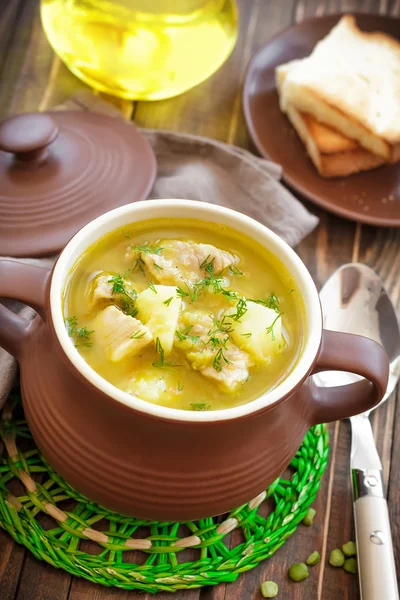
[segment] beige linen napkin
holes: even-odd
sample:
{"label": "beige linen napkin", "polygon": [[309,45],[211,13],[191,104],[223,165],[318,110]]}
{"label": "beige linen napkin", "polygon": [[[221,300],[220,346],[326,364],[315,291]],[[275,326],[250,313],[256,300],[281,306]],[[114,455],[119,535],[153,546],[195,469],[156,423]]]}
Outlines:
{"label": "beige linen napkin", "polygon": [[[166,198],[178,198],[205,201],[232,208],[254,218],[274,231],[290,245],[295,246],[318,225],[318,219],[309,213],[299,201],[279,183],[281,168],[277,165],[254,155],[247,151],[221,142],[193,135],[169,131],[145,129],[140,129],[141,133],[147,138],[156,155],[158,168],[156,181],[149,197],[157,199]],[[122,119],[121,113],[114,106],[88,91],[83,91],[56,109],[61,110],[72,110],[95,111]],[[4,350],[0,349],[0,408],[5,400],[12,386],[16,373],[16,363]],[[34,312],[29,308],[22,308],[20,304],[13,302],[7,302],[8,306],[26,318],[32,318]],[[34,262],[46,266],[55,260],[50,258],[37,260],[21,259],[25,262]]]}

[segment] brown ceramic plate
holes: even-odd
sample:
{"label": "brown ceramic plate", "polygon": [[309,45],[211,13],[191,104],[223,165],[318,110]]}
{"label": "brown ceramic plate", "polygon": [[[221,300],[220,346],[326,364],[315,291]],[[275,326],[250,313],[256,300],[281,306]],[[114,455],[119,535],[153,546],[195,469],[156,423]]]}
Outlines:
{"label": "brown ceramic plate", "polygon": [[[302,58],[310,54],[317,42],[326,36],[342,15],[331,15],[306,21],[287,29],[280,33],[261,48],[251,61],[246,74],[243,96],[244,113],[251,137],[262,155],[282,165],[284,181],[306,198],[328,210],[343,217],[374,225],[394,227],[400,227],[400,164],[380,167],[373,170],[343,178],[327,179],[320,177],[311,161],[306,154],[304,147],[288,120],[280,111],[275,83],[275,67],[296,58]],[[355,17],[360,28],[366,31],[382,31],[400,40],[400,20],[381,15],[356,14]]]}

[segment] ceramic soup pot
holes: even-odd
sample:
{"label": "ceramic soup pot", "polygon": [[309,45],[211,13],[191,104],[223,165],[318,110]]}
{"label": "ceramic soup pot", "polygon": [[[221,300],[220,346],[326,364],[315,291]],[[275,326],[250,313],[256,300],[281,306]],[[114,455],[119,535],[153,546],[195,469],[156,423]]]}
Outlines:
{"label": "ceramic soup pot", "polygon": [[[0,344],[20,362],[23,405],[29,426],[38,446],[51,466],[73,486],[92,500],[123,514],[158,520],[189,520],[221,514],[257,497],[286,467],[298,449],[309,427],[315,424],[345,418],[373,407],[384,396],[388,375],[388,358],[381,346],[368,338],[324,330],[318,292],[307,269],[294,251],[275,234],[251,218],[220,206],[185,200],[154,200],[135,203],[118,208],[99,217],[80,230],[65,247],[51,272],[46,269],[5,259],[0,259],[0,296],[17,299],[32,306],[39,314],[31,321],[26,321],[0,305]],[[150,404],[116,388],[91,369],[75,348],[65,329],[62,308],[63,291],[71,269],[79,256],[99,238],[112,230],[155,217],[160,218],[190,218],[227,225],[252,238],[279,257],[291,273],[304,300],[307,324],[304,349],[294,369],[284,381],[252,402],[233,408],[206,412],[186,411]],[[310,375],[323,370],[351,371],[367,378],[346,388],[318,388]]]}

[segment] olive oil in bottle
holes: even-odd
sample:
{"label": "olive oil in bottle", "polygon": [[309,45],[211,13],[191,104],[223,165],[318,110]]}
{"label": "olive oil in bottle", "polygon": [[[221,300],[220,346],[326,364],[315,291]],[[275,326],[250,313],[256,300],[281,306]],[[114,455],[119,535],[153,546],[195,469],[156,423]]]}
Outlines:
{"label": "olive oil in bottle", "polygon": [[237,33],[237,13],[235,0],[42,0],[41,5],[42,22],[47,36],[54,50],[73,73],[94,88],[122,98],[142,100],[157,100],[177,95],[195,86],[216,71],[229,55],[235,44]]}

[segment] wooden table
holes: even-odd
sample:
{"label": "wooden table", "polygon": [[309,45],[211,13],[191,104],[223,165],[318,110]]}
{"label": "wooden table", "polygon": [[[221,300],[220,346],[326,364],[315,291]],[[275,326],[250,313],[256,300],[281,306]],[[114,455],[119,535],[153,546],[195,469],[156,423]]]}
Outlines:
{"label": "wooden table", "polygon": [[[139,126],[172,129],[204,135],[254,150],[248,136],[241,109],[241,89],[246,66],[254,52],[275,33],[292,23],[316,15],[343,10],[359,10],[385,13],[400,17],[400,0],[239,0],[241,17],[239,41],[230,59],[211,79],[180,97],[155,103],[132,103],[115,100],[127,117],[131,115]],[[347,421],[330,425],[331,441],[331,459],[316,502],[317,515],[313,529],[300,527],[298,531],[274,557],[256,569],[241,576],[236,583],[175,594],[175,600],[189,600],[260,599],[259,583],[270,578],[280,585],[279,598],[303,600],[356,600],[359,596],[357,578],[326,565],[330,550],[354,537],[349,476],[350,431]],[[47,42],[41,27],[38,0],[0,0],[0,119],[13,113],[43,109],[56,105],[86,86],[75,78],[54,55]],[[308,267],[319,287],[339,265],[351,261],[360,261],[374,268],[384,280],[393,300],[400,310],[400,230],[382,229],[363,226],[335,217],[306,203],[308,208],[320,217],[320,225],[296,250]],[[14,544],[4,532],[0,530],[0,600],[69,600],[150,599],[150,595],[100,587],[39,562],[20,546]],[[393,397],[371,418],[388,485],[388,496],[396,556],[400,560],[400,403]],[[303,559],[317,548],[323,557],[321,565],[312,569],[308,580],[300,584],[289,582],[286,569],[293,563]],[[169,596],[161,593],[158,598],[164,600]]]}

